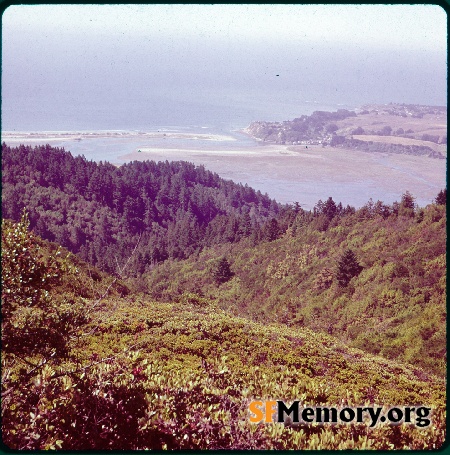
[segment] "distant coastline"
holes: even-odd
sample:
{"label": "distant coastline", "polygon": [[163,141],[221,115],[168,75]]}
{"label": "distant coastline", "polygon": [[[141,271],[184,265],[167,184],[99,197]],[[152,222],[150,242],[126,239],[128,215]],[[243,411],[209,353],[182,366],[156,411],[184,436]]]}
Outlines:
{"label": "distant coastline", "polygon": [[324,200],[331,195],[338,200],[360,207],[366,203],[370,197],[391,203],[407,190],[413,193],[419,205],[424,206],[432,201],[438,191],[446,186],[446,112],[441,108],[389,104],[383,105],[367,105],[353,111],[341,111],[339,120],[335,114],[321,111],[280,122],[254,122],[245,128],[225,130],[211,128],[174,126],[142,130],[123,130],[25,131],[2,131],[2,140],[11,146],[48,144],[68,150],[74,155],[84,155],[87,160],[109,162],[118,166],[133,161],[188,161],[217,173],[222,177],[246,184],[284,203],[299,202],[305,208],[311,209],[319,199]]}
{"label": "distant coastline", "polygon": [[146,132],[136,131],[105,130],[103,131],[51,131],[29,132],[22,132],[2,131],[2,141],[15,142],[58,141],[68,141],[88,139],[109,138],[118,139],[123,138],[162,139],[166,138],[175,139],[201,140],[214,141],[235,141],[236,139],[231,136],[205,133],[188,133],[169,131]]}

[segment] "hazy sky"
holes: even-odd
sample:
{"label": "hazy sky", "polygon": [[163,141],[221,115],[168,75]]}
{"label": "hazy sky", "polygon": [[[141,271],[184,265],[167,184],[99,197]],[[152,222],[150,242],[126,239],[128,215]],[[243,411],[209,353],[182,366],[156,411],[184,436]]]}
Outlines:
{"label": "hazy sky", "polygon": [[365,47],[396,47],[406,49],[423,49],[433,51],[446,51],[446,14],[442,7],[431,5],[214,5],[20,5],[8,7],[3,16],[3,25],[6,32],[5,40],[11,39],[8,33],[20,32],[25,35],[39,32],[49,40],[58,40],[61,35],[68,37],[74,33],[81,39],[94,38],[100,39],[112,35],[118,40],[125,35],[143,39],[152,39],[164,36],[171,37],[175,41],[193,38],[204,40],[215,39],[232,42],[236,40],[262,40],[268,42],[292,41],[305,43],[328,42],[351,45],[358,44]]}
{"label": "hazy sky", "polygon": [[7,7],[2,18],[2,93],[4,120],[36,110],[37,106],[56,111],[69,103],[75,112],[80,101],[98,106],[112,100],[117,104],[126,99],[140,101],[157,97],[170,100],[189,99],[195,92],[197,100],[214,100],[219,104],[236,97],[258,103],[262,94],[290,98],[328,100],[334,103],[397,102],[446,105],[447,45],[446,12],[438,6],[428,5],[109,5],[19,5]]}

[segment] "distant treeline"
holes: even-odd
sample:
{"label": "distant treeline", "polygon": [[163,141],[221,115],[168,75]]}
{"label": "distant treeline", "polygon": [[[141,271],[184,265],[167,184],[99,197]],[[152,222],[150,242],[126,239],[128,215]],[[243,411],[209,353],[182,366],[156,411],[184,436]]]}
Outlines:
{"label": "distant treeline", "polygon": [[[369,142],[353,139],[352,135],[362,135],[395,136],[431,142],[437,144],[447,144],[447,136],[424,134],[419,138],[413,135],[414,131],[410,129],[404,131],[402,127],[394,131],[388,124],[379,130],[365,130],[360,126],[350,131],[335,122],[358,116],[355,112],[344,109],[340,109],[335,112],[315,111],[310,116],[304,115],[291,121],[275,122],[252,122],[246,130],[253,137],[266,142],[295,145],[304,144],[311,144],[327,146],[351,148],[369,152],[383,152],[401,154],[424,155],[434,158],[445,159],[441,152],[435,151],[431,148],[426,146],[392,144],[373,142]],[[405,106],[400,106],[399,111],[387,110],[389,114],[407,116],[405,112],[409,112]],[[434,113],[433,107],[428,110],[418,111],[412,116],[422,118],[425,113]],[[370,114],[368,110],[363,110],[360,115]],[[372,110],[371,112],[379,112]]]}
{"label": "distant treeline", "polygon": [[427,156],[432,158],[445,159],[441,152],[435,151],[427,146],[397,144],[371,141],[364,141],[352,138],[349,139],[339,135],[334,135],[331,141],[331,145],[346,148],[355,149],[361,151],[372,153],[380,152],[384,153],[403,154],[422,156]]}
{"label": "distant treeline", "polygon": [[304,115],[291,121],[275,122],[255,122],[251,123],[247,130],[253,137],[269,142],[283,143],[294,143],[309,140],[319,140],[324,141],[330,138],[333,133],[338,130],[338,126],[334,122],[351,117],[356,117],[356,113],[345,109],[340,109],[335,112],[317,111],[313,112],[310,116]]}

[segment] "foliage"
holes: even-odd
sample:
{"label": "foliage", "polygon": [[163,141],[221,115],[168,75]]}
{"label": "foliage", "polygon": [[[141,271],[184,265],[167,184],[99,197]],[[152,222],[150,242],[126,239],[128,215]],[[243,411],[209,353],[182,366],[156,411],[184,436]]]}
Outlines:
{"label": "foliage", "polygon": [[349,283],[352,278],[359,275],[363,268],[358,262],[355,254],[352,250],[348,249],[344,253],[341,258],[338,262],[338,267],[336,275],[336,279],[341,287],[346,287]]}
{"label": "foliage", "polygon": [[[385,123],[389,117],[396,125],[399,121],[391,116],[422,118],[429,114],[435,118],[446,118],[445,108],[414,105],[391,104],[387,105],[370,105],[371,111],[363,110],[358,114],[341,108],[335,112],[314,111],[310,116],[304,115],[291,121],[275,122],[254,122],[250,124],[246,131],[254,137],[263,141],[294,145],[313,144],[325,147],[329,144],[334,147],[353,148],[360,151],[394,153],[416,155],[423,155],[438,159],[446,159],[442,153],[428,146],[422,145],[405,145],[387,141],[363,141],[352,137],[365,134],[388,137],[394,135],[417,139],[437,144],[446,144],[447,139],[445,135],[416,134],[412,136],[413,130],[400,128],[394,131],[391,126],[385,125],[379,130],[367,129],[372,125]],[[367,123],[363,116],[369,114],[381,115],[386,120]],[[430,126],[428,121],[414,122],[421,130],[428,131]],[[359,119],[365,124],[366,130],[359,124]]]}
{"label": "foliage", "polygon": [[229,262],[228,261],[225,257],[222,257],[218,262],[212,273],[215,281],[218,286],[228,281],[233,277],[234,273],[231,271]]}
{"label": "foliage", "polygon": [[[126,295],[127,289],[119,280],[108,277],[72,256],[63,249],[44,241],[28,231],[29,223],[26,211],[18,224],[6,220],[2,221],[2,400],[3,430],[8,432],[8,439],[13,446],[23,448],[44,447],[36,431],[39,426],[37,409],[49,403],[56,390],[46,388],[49,383],[48,378],[55,375],[65,383],[70,380],[71,372],[87,361],[82,350],[77,349],[89,321],[93,332],[98,329],[98,320],[89,316],[96,309],[100,309],[102,296]],[[11,441],[15,441],[24,427],[27,434],[17,445]],[[49,408],[45,418],[58,414],[58,408]],[[56,440],[50,444],[54,449],[61,446]],[[52,431],[52,426],[45,425],[46,431]],[[61,402],[65,404],[63,392]]]}
{"label": "foliage", "polygon": [[[151,297],[167,301],[175,299],[184,292],[194,292],[213,299],[220,307],[233,313],[263,322],[277,321],[300,327],[306,326],[318,331],[326,332],[331,328],[333,335],[353,346],[394,359],[415,364],[441,375],[446,372],[446,259],[446,217],[445,206],[432,204],[422,209],[402,214],[380,201],[370,201],[358,211],[342,208],[342,204],[334,204],[337,210],[331,221],[323,212],[324,204],[318,204],[316,214],[300,210],[277,218],[285,233],[279,239],[254,245],[247,242],[219,245],[185,261],[161,264],[144,276]],[[344,288],[339,286],[334,267],[347,249],[351,249],[365,268]],[[209,271],[209,264],[217,258],[225,255],[233,263],[234,279],[217,289]],[[434,327],[434,334],[427,338],[427,323]]]}
{"label": "foliage", "polygon": [[[8,447],[23,449],[103,450],[172,449],[345,449],[354,448],[391,449],[414,449],[437,448],[443,443],[445,431],[445,382],[417,368],[411,368],[349,348],[332,337],[304,329],[293,329],[279,324],[263,325],[229,315],[213,307],[152,302],[136,296],[132,301],[128,299],[110,299],[93,317],[101,316],[100,327],[77,348],[98,362],[89,368],[62,375],[53,368],[44,368],[27,390],[20,388],[3,400],[3,438]],[[329,405],[342,406],[381,405],[385,407],[424,403],[432,408],[432,427],[423,429],[407,425],[396,426],[382,425],[371,428],[367,425],[302,425],[295,427],[278,424],[256,425],[249,422],[248,402],[253,398],[268,399],[272,397],[289,401],[297,399],[305,406]],[[62,365],[70,372],[70,363]]]}
{"label": "foliage", "polygon": [[139,239],[138,248],[127,270],[128,274],[136,276],[153,268],[155,264],[169,258],[183,259],[208,246],[225,242],[235,242],[254,235],[269,217],[273,217],[282,209],[281,205],[249,187],[222,179],[218,175],[186,162],[133,162],[117,167],[109,163],[96,163],[79,156],[73,157],[69,152],[48,146],[31,147],[21,145],[15,148],[2,144],[2,181],[3,187],[2,208],[3,216],[18,222],[23,207],[29,212],[30,228],[44,239],[56,242],[90,263],[110,273],[117,273],[117,258],[129,257]]}
{"label": "foliage", "polygon": [[[346,149],[354,149],[365,152],[374,153],[386,153],[403,154],[421,156],[428,156],[432,158],[445,159],[441,152],[437,152],[428,146],[420,145],[404,145],[400,144],[370,141],[364,141],[352,138],[345,138],[344,136],[340,136],[343,140],[336,141],[339,146]],[[380,131],[379,133],[384,133]]]}
{"label": "foliage", "polygon": [[436,204],[442,205],[446,205],[447,197],[447,190],[445,187],[445,189],[440,191],[437,196],[435,200]]}
{"label": "foliage", "polygon": [[[392,206],[371,200],[358,211],[329,199],[308,212],[296,206],[281,206],[249,188],[223,181],[216,175],[186,163],[134,163],[117,168],[106,163],[97,164],[50,147],[17,147],[3,147],[4,212],[19,223],[2,222],[2,419],[4,443],[13,449],[118,450],[155,449],[435,449],[442,445],[445,435],[446,307],[446,191],[441,191],[433,204],[419,209],[408,191]],[[255,425],[248,422],[248,402],[255,398],[298,399],[303,405],[358,406],[365,405],[400,406],[423,404],[432,408],[432,427],[344,425]],[[28,228],[68,246],[91,265],[31,233]],[[339,119],[317,111],[311,124],[324,126]],[[20,209],[24,206],[34,207],[29,219]],[[116,272],[110,277],[91,264]],[[299,131],[310,121],[295,119]],[[122,271],[134,277],[123,282]],[[330,266],[338,262],[337,274]]]}
{"label": "foliage", "polygon": [[7,355],[11,354],[25,361],[29,365],[33,366],[29,359],[38,355],[46,361],[53,356],[66,356],[68,336],[86,321],[80,307],[65,299],[55,300],[48,291],[60,283],[61,276],[67,269],[67,262],[59,257],[60,250],[44,259],[34,235],[28,232],[28,217],[24,211],[20,223],[15,224],[5,221],[2,225],[2,348]]}
{"label": "foliage", "polygon": [[253,122],[247,129],[250,134],[255,137],[265,141],[281,143],[294,143],[305,140],[314,141],[325,139],[331,134],[336,132],[339,129],[335,122],[341,120],[352,117],[356,117],[356,113],[343,109],[339,109],[335,112],[315,111],[310,116],[304,115],[291,121],[277,122]]}

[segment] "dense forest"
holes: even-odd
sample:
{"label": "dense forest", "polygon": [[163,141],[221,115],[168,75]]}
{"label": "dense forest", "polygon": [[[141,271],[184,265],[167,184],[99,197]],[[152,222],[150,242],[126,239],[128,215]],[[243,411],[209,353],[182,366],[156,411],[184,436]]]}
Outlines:
{"label": "dense forest", "polygon": [[[227,181],[204,169],[185,162],[134,162],[117,167],[107,163],[96,163],[49,146],[11,148],[3,143],[2,306],[2,410],[3,442],[14,449],[381,449],[428,449],[440,447],[445,439],[446,302],[446,188],[427,207],[418,207],[412,194],[407,191],[391,204],[371,200],[358,209],[327,198],[308,212],[298,204],[282,205],[249,187]],[[405,406],[419,403],[432,409],[432,425],[426,429],[411,425],[290,425],[286,424],[254,425],[248,421],[248,400],[254,398],[299,399],[304,406]]]}
{"label": "dense forest", "polygon": [[2,150],[2,217],[19,221],[23,207],[29,212],[30,228],[44,239],[58,243],[106,272],[117,272],[117,260],[128,255],[138,246],[128,273],[141,273],[147,271],[155,264],[169,258],[176,259],[185,258],[207,246],[224,242],[235,242],[252,235],[256,240],[270,235],[268,221],[286,208],[250,187],[222,179],[218,175],[187,162],[134,162],[118,167],[108,163],[88,161],[82,156],[73,157],[69,152],[48,146],[31,147],[22,145],[13,149],[3,143]]}

